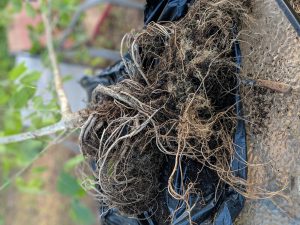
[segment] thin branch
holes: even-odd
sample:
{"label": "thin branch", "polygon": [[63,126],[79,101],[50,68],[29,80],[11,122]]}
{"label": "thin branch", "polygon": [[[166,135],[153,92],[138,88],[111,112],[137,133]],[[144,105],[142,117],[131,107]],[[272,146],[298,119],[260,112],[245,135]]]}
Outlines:
{"label": "thin branch", "polygon": [[57,60],[57,59],[53,44],[52,31],[51,24],[48,17],[47,13],[43,12],[42,13],[42,17],[45,28],[47,44],[47,47],[50,60],[52,66],[55,84],[56,91],[59,99],[61,109],[61,113],[63,118],[71,114],[71,109],[63,87],[63,83],[61,74]]}
{"label": "thin branch", "polygon": [[4,137],[0,137],[0,144],[5,144],[23,141],[25,140],[34,139],[38,137],[44,136],[56,133],[57,132],[66,129],[66,124],[62,121],[60,121],[60,122],[37,130],[23,133],[15,135]]}
{"label": "thin branch", "polygon": [[84,120],[81,115],[83,112],[81,111],[76,113],[70,114],[59,122],[55,124],[46,127],[33,131],[23,133],[9,136],[0,137],[0,144],[6,144],[19,142],[31,139],[35,139],[39,137],[50,135],[58,132],[59,131],[73,129],[81,126],[81,125],[84,121]]}

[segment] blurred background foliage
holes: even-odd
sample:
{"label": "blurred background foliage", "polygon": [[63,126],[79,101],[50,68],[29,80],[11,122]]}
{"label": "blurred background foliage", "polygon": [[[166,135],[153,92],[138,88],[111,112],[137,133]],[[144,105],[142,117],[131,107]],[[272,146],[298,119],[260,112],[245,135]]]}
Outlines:
{"label": "blurred background foliage", "polygon": [[[14,59],[11,55],[8,48],[7,31],[10,21],[12,15],[21,11],[23,2],[22,0],[1,0],[0,5],[1,12],[0,33],[0,108],[1,112],[0,123],[0,135],[10,135],[43,127],[57,122],[60,118],[59,110],[54,90],[51,90],[51,84],[49,84],[49,89],[52,94],[52,98],[49,102],[45,103],[42,97],[35,95],[38,80],[40,79],[41,73],[37,71],[29,71],[24,63],[14,66]],[[29,140],[22,143],[15,143],[4,146],[0,144],[0,192],[1,197],[6,196],[8,191],[21,192],[32,195],[44,195],[44,182],[40,176],[49,168],[43,167],[36,167],[32,169],[33,176],[25,179],[21,176],[17,176],[13,181],[11,177],[23,168],[31,164],[35,157],[39,155],[41,151],[49,141],[49,138],[44,138],[37,140]],[[57,180],[57,191],[62,194],[72,199],[70,208],[68,214],[75,224],[95,224],[95,217],[92,212],[81,200],[86,194],[72,171],[83,159],[76,156],[65,163],[65,169],[59,172]],[[57,18],[57,22],[55,26],[62,29],[67,26],[79,0],[54,0],[52,7],[53,12]],[[40,38],[44,32],[44,27],[41,21],[36,27],[29,26],[30,38],[32,42],[31,54],[45,54],[45,49],[40,43]],[[28,16],[35,17],[38,13],[28,1],[25,5],[26,12]],[[5,217],[3,201],[0,196],[2,216],[0,214],[0,224],[9,223]],[[22,118],[21,111],[27,108],[31,108],[31,113]]]}
{"label": "blurred background foliage", "polygon": [[[24,21],[16,21],[15,16],[25,13],[28,18],[37,21],[33,24],[29,24],[26,28],[30,41],[31,47],[26,50],[27,54],[40,60],[45,68],[51,68],[45,46],[44,28],[40,15],[42,10],[50,11],[54,38],[54,45],[57,51],[59,61],[84,66],[87,75],[95,74],[97,70],[105,67],[114,61],[92,56],[88,52],[88,48],[102,48],[119,51],[121,40],[124,34],[132,29],[143,25],[142,10],[123,8],[115,5],[102,26],[100,35],[91,41],[90,29],[106,6],[101,4],[80,16],[79,21],[66,41],[67,48],[75,52],[71,58],[64,55],[65,51],[60,45],[61,35],[68,27],[77,8],[85,0],[52,0],[50,6],[47,0],[42,0],[37,7],[37,1],[11,0],[0,0],[0,136],[10,135],[33,130],[53,124],[59,121],[61,117],[53,82],[44,82],[42,90],[39,86],[45,75],[43,70],[36,70],[30,67],[24,62],[18,61],[18,52],[12,52],[9,35],[16,24]],[[78,130],[70,134],[60,133],[56,135],[0,146],[0,225],[38,224],[51,225],[67,225],[71,224],[86,225],[98,224],[97,218],[98,207],[94,198],[90,197],[82,187],[82,182],[80,174],[84,159],[79,153],[77,142]],[[75,79],[73,75],[62,74],[65,83]],[[14,37],[14,43],[20,42],[25,38],[21,35]],[[54,142],[64,140],[59,144]],[[78,91],[71,88],[71,92]],[[47,99],[42,95],[46,93]],[[143,4],[143,0],[138,1]]]}

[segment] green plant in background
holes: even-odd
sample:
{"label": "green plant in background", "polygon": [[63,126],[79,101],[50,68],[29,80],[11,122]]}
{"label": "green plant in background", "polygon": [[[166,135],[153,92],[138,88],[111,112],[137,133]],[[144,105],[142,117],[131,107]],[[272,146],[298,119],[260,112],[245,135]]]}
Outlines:
{"label": "green plant in background", "polygon": [[[3,9],[5,9],[7,4],[9,0],[1,0],[0,3],[0,9],[2,9],[2,11],[0,11],[1,18],[0,23],[0,78],[4,78],[6,76],[6,72],[10,70],[12,68],[13,64],[13,60],[9,53],[8,46],[7,36],[6,31],[9,20],[7,13],[5,13],[4,14]],[[2,88],[1,91],[3,91]]]}
{"label": "green plant in background", "polygon": [[48,169],[44,167],[35,167],[37,168],[33,168],[31,171],[33,175],[30,179],[26,178],[25,180],[22,176],[16,178],[15,183],[17,187],[17,189],[21,192],[31,194],[42,194],[44,193],[43,188],[44,182],[41,178],[40,175],[44,173],[44,172]]}
{"label": "green plant in background", "polygon": [[[9,135],[19,133],[26,130],[30,130],[38,128],[57,122],[60,118],[59,110],[55,98],[53,98],[47,103],[44,102],[41,97],[36,95],[37,83],[42,73],[35,71],[29,71],[23,62],[9,71],[6,75],[7,77],[1,77],[0,105],[1,113],[1,121],[0,125],[1,131],[0,135]],[[42,140],[29,140],[21,144],[19,143],[12,144],[5,146],[1,146],[1,157],[0,159],[2,175],[2,180],[6,182],[12,169],[22,167],[31,162],[31,161],[45,145],[45,140],[41,139]],[[22,112],[32,112],[28,115],[22,115]],[[25,149],[20,152],[20,148]]]}
{"label": "green plant in background", "polygon": [[3,216],[0,215],[0,225],[4,225],[4,221]]}
{"label": "green plant in background", "polygon": [[[30,71],[23,62],[18,65],[14,65],[14,59],[10,54],[8,49],[7,34],[7,27],[10,21],[10,16],[22,9],[23,0],[0,0],[0,13],[1,17],[0,26],[0,136],[10,135],[32,130],[56,123],[61,117],[55,90],[53,88],[53,84],[49,84],[47,92],[51,94],[51,99],[46,101],[40,96],[36,94],[37,86],[39,80],[42,74],[37,71]],[[43,188],[44,182],[40,176],[48,170],[44,167],[39,167],[31,170],[33,176],[25,178],[17,174],[29,166],[40,155],[50,139],[46,138],[39,138],[39,140],[28,140],[21,143],[16,143],[5,145],[0,145],[0,202],[1,200],[1,195],[5,195],[9,188],[13,188],[17,191],[28,194],[45,194]],[[79,182],[72,173],[75,167],[83,161],[83,156],[76,156],[65,163],[64,168],[60,173],[57,179],[57,191],[71,200],[69,215],[75,224],[90,225],[96,223],[92,211],[81,201],[86,195]],[[65,29],[68,24],[75,9],[80,0],[52,0],[52,14],[55,28],[59,30]],[[28,27],[32,43],[32,47],[29,53],[38,54],[43,58],[46,65],[49,65],[45,49],[40,43],[40,38],[46,30],[42,22],[35,26]],[[26,12],[30,17],[34,18],[39,12],[31,6],[30,1],[25,3]],[[84,38],[81,31],[77,36],[75,32],[72,36],[75,42]],[[4,224],[4,218],[0,208],[0,225]],[[65,82],[73,78],[67,75],[64,79]],[[82,31],[80,25],[77,30]]]}
{"label": "green plant in background", "polygon": [[70,215],[74,222],[78,223],[76,224],[90,225],[95,223],[95,220],[93,214],[88,207],[87,207],[77,199],[73,199],[72,203],[71,204],[71,208]]}
{"label": "green plant in background", "polygon": [[57,180],[57,189],[62,195],[67,196],[71,198],[71,206],[69,212],[71,219],[77,224],[87,225],[91,225],[95,223],[95,219],[91,211],[81,200],[86,194],[85,190],[79,185],[79,181],[71,173],[74,168],[84,161],[83,155],[79,155],[69,160],[65,163],[64,168],[61,172]]}

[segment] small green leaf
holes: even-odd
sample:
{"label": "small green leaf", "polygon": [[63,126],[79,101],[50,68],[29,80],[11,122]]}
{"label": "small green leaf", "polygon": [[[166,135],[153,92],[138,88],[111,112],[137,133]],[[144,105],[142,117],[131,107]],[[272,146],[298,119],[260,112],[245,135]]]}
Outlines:
{"label": "small green leaf", "polygon": [[44,23],[42,21],[38,23],[35,27],[35,32],[38,34],[43,34],[45,31]]}
{"label": "small green leaf", "polygon": [[3,105],[8,102],[9,98],[10,98],[8,94],[6,93],[5,92],[1,86],[0,88],[0,105]]}
{"label": "small green leaf", "polygon": [[81,155],[78,155],[67,161],[64,165],[64,169],[67,171],[69,171],[77,166],[84,161],[84,159],[83,155],[79,154]]}
{"label": "small green leaf", "polygon": [[34,96],[32,100],[33,102],[33,106],[35,110],[42,110],[44,105],[44,103],[43,105],[44,101],[42,97],[40,96]]}
{"label": "small green leaf", "polygon": [[70,22],[70,18],[71,18],[69,14],[66,12],[61,12],[59,23],[59,25],[63,27],[68,26],[68,25]]}
{"label": "small green leaf", "polygon": [[101,58],[93,58],[90,62],[91,66],[95,67],[99,65],[101,65],[106,61]]}
{"label": "small green leaf", "polygon": [[32,173],[37,174],[41,174],[47,171],[47,167],[41,166],[37,167],[35,167],[32,169]]}
{"label": "small green leaf", "polygon": [[0,154],[2,154],[6,153],[6,147],[4,145],[0,145]]}
{"label": "small green leaf", "polygon": [[[55,113],[51,113],[50,115],[49,113],[49,116],[43,118],[42,121],[43,126],[47,126],[55,123],[59,121],[59,119],[56,115]],[[60,116],[60,115],[58,112],[59,116]]]}
{"label": "small green leaf", "polygon": [[65,75],[67,76],[63,76],[62,80],[64,81],[62,82],[66,82],[69,81],[73,79],[73,76],[71,75]]}
{"label": "small green leaf", "polygon": [[[9,1],[10,0],[1,0],[0,3],[1,10],[2,9],[5,7],[6,7],[6,6]],[[1,219],[1,215],[0,217]],[[1,224],[1,223],[0,222],[0,224]]]}
{"label": "small green leaf", "polygon": [[73,220],[76,224],[85,225],[91,225],[95,223],[95,216],[89,208],[77,200],[75,198],[72,202],[71,207],[71,211],[70,215]]}
{"label": "small green leaf", "polygon": [[4,219],[2,215],[0,215],[0,225],[4,225]]}
{"label": "small green leaf", "polygon": [[10,1],[13,7],[13,9],[17,12],[21,11],[22,7],[22,0],[12,0]]}
{"label": "small green leaf", "polygon": [[29,17],[34,18],[36,15],[36,11],[35,10],[29,2],[26,2],[25,7],[26,12]]}
{"label": "small green leaf", "polygon": [[92,76],[93,74],[93,70],[89,69],[85,69],[84,71],[84,75],[88,76]]}
{"label": "small green leaf", "polygon": [[[40,8],[41,12],[47,14],[49,10],[48,4],[46,0],[42,0],[41,2],[40,0]],[[56,2],[55,0],[54,2]]]}
{"label": "small green leaf", "polygon": [[43,183],[42,179],[38,178],[34,178],[28,181],[26,181],[22,178],[21,177],[17,177],[15,181],[16,186],[20,192],[22,192],[30,194],[38,194],[42,193],[42,189]]}
{"label": "small green leaf", "polygon": [[20,145],[18,144],[14,144],[14,148],[12,151],[16,154],[14,159],[16,164],[19,166],[25,166],[29,163],[37,156],[44,145],[40,140],[28,140],[22,143],[22,151],[19,151]]}
{"label": "small green leaf", "polygon": [[61,172],[58,178],[57,185],[57,189],[61,194],[72,197],[81,197],[85,195],[85,192],[74,177],[69,174],[65,172]]}
{"label": "small green leaf", "polygon": [[35,113],[30,114],[29,118],[32,124],[32,128],[34,129],[43,127],[42,119],[41,115],[34,112]]}
{"label": "small green leaf", "polygon": [[21,75],[27,70],[27,68],[24,62],[18,65],[9,72],[9,76],[8,74],[10,80],[14,80],[18,78]]}
{"label": "small green leaf", "polygon": [[20,81],[25,85],[36,86],[36,82],[40,79],[41,75],[41,73],[36,71],[33,72],[29,73],[28,73],[23,76]]}
{"label": "small green leaf", "polygon": [[6,135],[15,134],[21,132],[22,126],[22,122],[20,112],[16,111],[13,111],[9,110],[5,112],[4,118],[3,123],[4,121],[4,132]]}
{"label": "small green leaf", "polygon": [[49,103],[44,106],[45,108],[45,109],[54,111],[59,110],[59,106],[56,98],[54,97]]}
{"label": "small green leaf", "polygon": [[33,39],[31,39],[32,43],[32,44],[31,48],[29,52],[32,54],[40,54],[42,49],[42,46],[39,40]]}
{"label": "small green leaf", "polygon": [[34,95],[36,91],[36,89],[35,88],[27,87],[22,87],[13,95],[12,100],[12,102],[15,108],[18,109],[19,109],[25,106],[28,102]]}

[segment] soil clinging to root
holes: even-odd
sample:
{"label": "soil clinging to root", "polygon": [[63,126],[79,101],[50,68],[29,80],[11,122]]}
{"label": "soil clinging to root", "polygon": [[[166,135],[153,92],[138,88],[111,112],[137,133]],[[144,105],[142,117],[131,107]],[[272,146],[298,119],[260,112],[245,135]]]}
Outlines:
{"label": "soil clinging to root", "polygon": [[290,0],[290,2],[292,6],[295,10],[298,15],[300,16],[300,1],[298,0]]}
{"label": "soil clinging to root", "polygon": [[168,182],[168,191],[175,198],[187,201],[189,193],[202,193],[192,182],[183,194],[177,193],[173,185],[174,175],[181,162],[182,157],[190,158],[216,172],[220,180],[230,185],[238,191],[245,194],[246,181],[233,176],[229,166],[234,153],[232,139],[235,129],[236,122],[235,107],[235,95],[239,79],[235,59],[232,53],[234,44],[239,35],[243,23],[248,20],[247,14],[250,6],[248,0],[204,0],[197,1],[191,6],[187,15],[178,22],[161,24],[151,23],[142,31],[129,34],[124,38],[123,45],[127,45],[132,59],[130,62],[124,59],[128,74],[125,80],[115,85],[107,87],[99,85],[94,91],[91,107],[92,113],[82,129],[81,138],[81,147],[85,156],[93,159],[97,162],[96,177],[99,188],[99,197],[110,207],[117,207],[122,214],[136,216],[144,211],[157,206],[156,199],[162,189],[160,182],[160,172],[163,166],[165,156],[175,156],[175,165]]}

